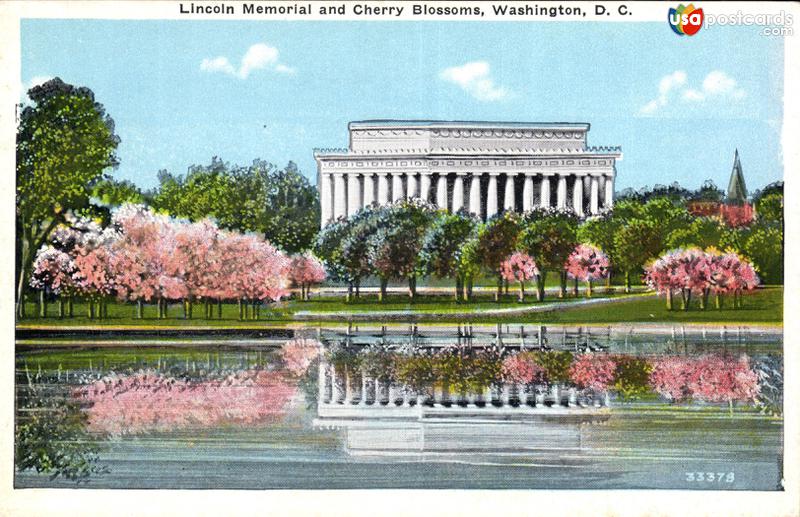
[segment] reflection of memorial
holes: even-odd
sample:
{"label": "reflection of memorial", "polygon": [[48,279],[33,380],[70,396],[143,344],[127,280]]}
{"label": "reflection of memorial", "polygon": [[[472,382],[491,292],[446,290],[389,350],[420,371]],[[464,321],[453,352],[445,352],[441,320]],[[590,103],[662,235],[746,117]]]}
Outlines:
{"label": "reflection of memorial", "polygon": [[[603,422],[609,418],[608,396],[589,398],[573,389],[561,389],[556,385],[546,389],[542,386],[503,384],[481,390],[454,393],[449,386],[440,384],[423,394],[388,381],[368,377],[360,372],[334,366],[323,359],[320,364],[316,427],[347,428],[348,449],[368,450],[388,448],[393,450],[450,449],[462,451],[477,447],[482,450],[515,447],[552,447],[564,440],[572,447],[578,442],[580,424]],[[478,428],[489,431],[483,441],[476,439]]]}

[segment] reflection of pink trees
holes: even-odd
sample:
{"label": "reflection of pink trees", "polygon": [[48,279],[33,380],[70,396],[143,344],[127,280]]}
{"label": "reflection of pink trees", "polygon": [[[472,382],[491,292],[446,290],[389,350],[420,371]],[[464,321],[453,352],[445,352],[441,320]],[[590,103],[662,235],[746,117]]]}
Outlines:
{"label": "reflection of pink trees", "polygon": [[587,296],[592,296],[592,282],[601,279],[608,277],[610,264],[608,257],[599,249],[590,245],[580,244],[575,249],[570,255],[565,265],[565,270],[568,276],[575,280],[574,294],[577,296],[578,292],[578,281],[582,281],[587,283]]}
{"label": "reflection of pink trees", "polygon": [[522,252],[515,252],[500,264],[500,273],[503,279],[509,282],[519,282],[519,302],[524,301],[524,284],[540,273],[533,258],[527,254]]}
{"label": "reflection of pink trees", "polygon": [[733,294],[735,307],[741,306],[741,295],[744,290],[752,290],[760,283],[753,265],[735,253],[722,254],[714,250],[704,251],[697,248],[675,250],[664,255],[645,267],[645,280],[651,288],[666,295],[667,309],[672,310],[673,293],[680,292],[683,310],[688,310],[693,293],[699,297],[702,310],[708,307],[708,297],[712,292],[715,296],[715,305],[718,309],[722,307],[722,294],[727,293]]}
{"label": "reflection of pink trees", "polygon": [[759,392],[758,375],[751,367],[749,359],[745,354],[737,358],[723,354],[708,354],[696,358],[667,356],[654,361],[654,367],[650,377],[650,385],[658,393],[674,401],[693,398],[710,402],[728,402],[731,411],[733,401],[754,401]]}
{"label": "reflection of pink trees", "polygon": [[521,352],[504,358],[502,366],[502,377],[507,382],[519,384],[544,383],[546,380],[546,370],[535,361],[535,356],[529,352]]}
{"label": "reflection of pink trees", "polygon": [[[90,302],[90,317],[94,317],[94,302],[100,302],[99,316],[105,316],[105,300],[114,294],[120,299],[138,303],[137,316],[142,317],[143,303],[157,300],[160,317],[166,317],[167,302],[183,301],[185,317],[192,317],[192,303],[199,300],[205,302],[207,318],[211,316],[210,300],[238,300],[241,318],[256,317],[260,302],[279,300],[287,294],[289,265],[288,259],[278,250],[259,236],[223,232],[207,219],[197,223],[187,223],[156,214],[146,207],[134,205],[124,205],[114,212],[111,228],[103,229],[91,221],[77,220],[70,226],[56,229],[53,247],[43,247],[40,265],[31,285],[43,291],[46,287],[56,294],[79,294]],[[65,277],[70,279],[70,291],[65,291]],[[248,302],[253,305],[250,313]]]}
{"label": "reflection of pink trees", "polygon": [[180,380],[150,371],[129,375],[105,377],[79,390],[78,396],[88,403],[89,430],[116,435],[171,431],[176,429],[209,427],[227,424],[250,424],[273,420],[283,415],[290,400],[296,391],[296,386],[281,373],[262,370],[242,370],[219,380],[195,381]]}
{"label": "reflection of pink trees", "polygon": [[318,259],[309,253],[292,255],[289,270],[289,278],[294,285],[300,287],[301,291],[301,300],[309,300],[309,290],[311,286],[321,283],[326,279],[326,273],[323,265]]}
{"label": "reflection of pink trees", "polygon": [[281,348],[281,357],[287,370],[295,377],[301,377],[306,373],[309,367],[319,355],[321,345],[319,341],[312,339],[297,338],[286,342]]}
{"label": "reflection of pink trees", "polygon": [[606,392],[614,382],[616,373],[616,364],[612,357],[602,354],[585,353],[576,356],[569,370],[570,379],[580,388],[586,388],[598,392]]}

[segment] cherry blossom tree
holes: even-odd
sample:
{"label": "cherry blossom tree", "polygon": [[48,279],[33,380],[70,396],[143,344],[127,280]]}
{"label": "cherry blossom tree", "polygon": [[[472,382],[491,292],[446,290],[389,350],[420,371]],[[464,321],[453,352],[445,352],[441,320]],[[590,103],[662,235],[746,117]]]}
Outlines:
{"label": "cherry blossom tree", "polygon": [[311,286],[323,282],[326,278],[326,271],[321,261],[309,253],[293,255],[290,260],[289,273],[289,278],[294,286],[299,286],[301,290],[301,300],[309,300],[309,290]]}
{"label": "cherry blossom tree", "polygon": [[688,389],[692,397],[711,402],[727,402],[732,415],[733,407],[733,401],[754,401],[759,392],[758,375],[750,366],[749,357],[744,354],[737,358],[727,354],[710,354],[697,358],[688,376]]}
{"label": "cherry blossom tree", "polygon": [[546,379],[546,370],[536,362],[534,355],[530,352],[521,352],[504,358],[502,365],[502,377],[505,382],[520,384],[543,383]]}
{"label": "cherry blossom tree", "polygon": [[690,398],[692,394],[689,385],[689,377],[692,373],[694,368],[694,359],[686,356],[675,356],[671,355],[658,357],[652,361],[653,367],[649,377],[649,383],[651,388],[657,393],[674,402],[678,402]]}
{"label": "cherry blossom tree", "polygon": [[539,273],[536,263],[530,255],[522,252],[514,252],[505,260],[500,263],[500,274],[503,279],[509,282],[515,281],[519,283],[519,301],[523,303],[525,294],[524,290],[525,282],[534,279]]}
{"label": "cherry blossom tree", "polygon": [[616,371],[616,364],[612,357],[605,354],[585,353],[576,355],[570,367],[569,372],[570,380],[581,388],[589,389],[597,393],[606,392],[615,381]]}
{"label": "cherry blossom tree", "polygon": [[40,290],[40,317],[46,317],[45,290],[49,289],[54,294],[59,297],[59,317],[65,317],[65,309],[64,304],[65,298],[70,300],[69,304],[71,317],[71,297],[76,293],[76,286],[73,276],[76,270],[75,263],[69,254],[50,245],[45,245],[37,253],[33,266],[30,283],[31,287]]}
{"label": "cherry blossom tree", "polygon": [[567,273],[568,277],[573,278],[575,282],[574,291],[576,297],[578,294],[578,281],[583,281],[587,283],[587,296],[592,297],[592,282],[601,279],[608,277],[610,264],[608,256],[599,249],[593,246],[584,244],[579,244],[569,256],[564,268]]}
{"label": "cherry blossom tree", "polygon": [[313,362],[319,356],[321,344],[319,341],[312,339],[296,338],[284,343],[281,348],[281,357],[285,365],[286,370],[292,375],[296,377],[301,377],[306,374],[309,367]]}

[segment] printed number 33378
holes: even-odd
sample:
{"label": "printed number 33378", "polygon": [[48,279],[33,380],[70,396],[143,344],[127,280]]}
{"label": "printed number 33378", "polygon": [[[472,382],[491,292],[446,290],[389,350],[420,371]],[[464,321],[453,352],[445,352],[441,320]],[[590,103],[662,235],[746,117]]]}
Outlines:
{"label": "printed number 33378", "polygon": [[733,483],[735,480],[735,476],[734,472],[730,472],[726,473],[722,472],[685,472],[686,477],[685,481],[688,482],[727,483]]}

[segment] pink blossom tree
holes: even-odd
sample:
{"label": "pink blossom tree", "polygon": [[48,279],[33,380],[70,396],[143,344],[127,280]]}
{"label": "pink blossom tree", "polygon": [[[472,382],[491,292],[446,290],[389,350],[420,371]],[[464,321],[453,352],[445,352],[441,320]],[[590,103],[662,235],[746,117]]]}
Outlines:
{"label": "pink blossom tree", "polygon": [[309,367],[313,362],[319,356],[321,344],[319,341],[312,339],[297,338],[284,343],[281,348],[281,357],[285,365],[286,370],[295,377],[301,377],[306,374]]}
{"label": "pink blossom tree", "polygon": [[523,303],[525,294],[524,290],[525,282],[534,278],[540,273],[533,258],[528,254],[521,252],[514,252],[505,260],[500,263],[500,274],[503,279],[509,282],[515,281],[519,283],[519,301]]}
{"label": "pink blossom tree", "polygon": [[571,381],[575,383],[578,387],[591,390],[597,393],[606,392],[615,381],[616,373],[616,364],[612,357],[605,354],[586,353],[576,355],[569,369],[569,374]]}
{"label": "pink blossom tree", "polygon": [[649,377],[649,383],[651,388],[657,393],[674,402],[678,402],[687,399],[692,395],[689,385],[689,378],[694,369],[694,359],[684,356],[670,356],[659,357],[653,360],[653,368]]}
{"label": "pink blossom tree", "polygon": [[710,402],[728,402],[729,408],[732,414],[733,408],[733,401],[753,401],[759,393],[758,375],[750,366],[749,356],[743,355],[737,358],[726,354],[710,354],[696,358],[688,376],[688,390],[693,397]]}
{"label": "pink blossom tree", "polygon": [[30,283],[31,287],[40,290],[40,317],[46,317],[46,307],[45,290],[48,289],[59,298],[59,317],[65,317],[64,300],[69,299],[69,315],[72,316],[72,304],[71,300],[76,291],[76,286],[73,276],[76,270],[75,263],[69,254],[51,245],[45,245],[37,253],[34,263]]}
{"label": "pink blossom tree", "polygon": [[534,355],[530,352],[519,352],[504,359],[502,365],[502,377],[505,382],[519,384],[544,383],[546,380],[546,370],[536,362]]}
{"label": "pink blossom tree", "polygon": [[584,244],[579,244],[568,258],[564,268],[568,276],[574,279],[574,295],[578,296],[578,282],[583,281],[587,283],[587,296],[592,297],[592,282],[608,277],[609,272],[610,262],[607,255],[598,248]]}
{"label": "pink blossom tree", "polygon": [[326,272],[322,262],[308,252],[303,254],[297,254],[291,257],[289,268],[289,278],[294,286],[299,286],[301,290],[301,300],[309,300],[309,287],[323,282],[326,278]]}

